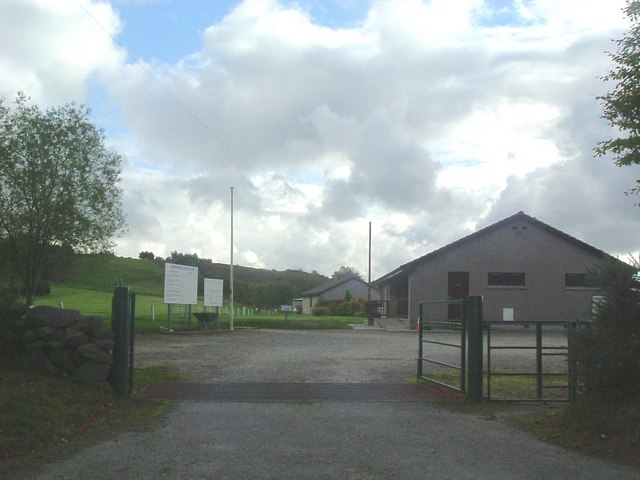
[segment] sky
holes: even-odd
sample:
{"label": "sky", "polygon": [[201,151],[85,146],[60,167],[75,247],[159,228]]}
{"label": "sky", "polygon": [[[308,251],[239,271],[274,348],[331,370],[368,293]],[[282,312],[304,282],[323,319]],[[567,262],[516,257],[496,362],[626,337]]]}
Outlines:
{"label": "sky", "polygon": [[371,275],[374,280],[401,265],[504,218],[521,211],[624,260],[639,251],[640,198],[624,194],[640,176],[640,167],[615,167],[611,158],[593,158],[597,142],[618,135],[601,117],[602,108],[597,98],[614,87],[601,79],[613,66],[608,55],[630,25],[622,12],[624,0],[173,0],[3,0],[0,4],[0,94],[10,103],[21,90],[43,108],[75,101],[92,108],[91,120],[105,131],[108,146],[122,155],[123,204],[129,230],[115,241],[115,254],[135,258],[144,250],[166,258],[174,250],[225,263],[230,261],[232,191],[234,264],[260,268],[314,270],[328,276],[345,265],[367,276],[371,222]]}

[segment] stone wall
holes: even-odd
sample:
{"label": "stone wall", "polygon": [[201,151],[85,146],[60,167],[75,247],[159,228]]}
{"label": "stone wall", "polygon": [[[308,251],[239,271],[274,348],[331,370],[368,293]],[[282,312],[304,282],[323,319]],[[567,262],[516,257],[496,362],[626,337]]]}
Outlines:
{"label": "stone wall", "polygon": [[25,367],[55,374],[61,374],[97,383],[109,387],[108,378],[113,359],[114,334],[106,328],[101,317],[81,315],[79,311],[42,306],[26,309],[20,321],[21,338],[24,348],[23,362]]}

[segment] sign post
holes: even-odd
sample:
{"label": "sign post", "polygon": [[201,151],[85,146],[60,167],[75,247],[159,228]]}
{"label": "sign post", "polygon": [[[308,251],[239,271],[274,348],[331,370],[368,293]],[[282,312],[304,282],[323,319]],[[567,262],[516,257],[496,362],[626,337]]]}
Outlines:
{"label": "sign post", "polygon": [[164,297],[164,303],[168,305],[168,311],[167,330],[171,331],[170,325],[172,305],[176,304],[183,305],[189,305],[189,323],[190,321],[190,315],[191,305],[197,305],[197,299],[198,268],[189,266],[166,263],[165,268]]}

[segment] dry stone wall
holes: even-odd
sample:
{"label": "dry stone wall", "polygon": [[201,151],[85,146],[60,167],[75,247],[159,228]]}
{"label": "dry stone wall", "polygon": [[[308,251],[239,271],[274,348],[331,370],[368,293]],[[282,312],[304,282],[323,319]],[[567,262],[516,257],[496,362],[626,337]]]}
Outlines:
{"label": "dry stone wall", "polygon": [[42,306],[26,309],[20,321],[25,354],[23,360],[25,367],[47,372],[53,374],[62,374],[108,386],[108,378],[113,360],[114,334],[106,328],[101,317],[81,315],[79,311]]}

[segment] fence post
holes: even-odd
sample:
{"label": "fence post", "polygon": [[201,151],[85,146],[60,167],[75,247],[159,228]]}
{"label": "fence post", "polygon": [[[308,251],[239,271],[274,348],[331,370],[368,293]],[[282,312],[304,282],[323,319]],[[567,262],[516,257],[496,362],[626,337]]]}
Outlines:
{"label": "fence post", "polygon": [[543,360],[542,349],[543,351],[542,342],[542,323],[537,321],[536,326],[536,381],[537,399],[542,401],[543,397]]}
{"label": "fence post", "polygon": [[577,323],[575,321],[564,324],[567,331],[568,347],[568,371],[569,401],[573,403],[577,401],[577,364],[575,350],[575,340],[577,333]]}
{"label": "fence post", "polygon": [[119,396],[126,396],[131,393],[129,376],[130,376],[131,321],[130,298],[130,291],[128,287],[124,286],[116,286],[114,289],[114,294],[112,302],[112,330],[114,334],[113,361],[111,371],[111,383],[114,393]]}
{"label": "fence post", "polygon": [[467,305],[463,310],[467,316],[466,322],[468,327],[468,394],[471,401],[478,402],[482,402],[483,398],[483,330],[482,326],[483,320],[483,298],[480,296],[469,296],[466,301]]}

